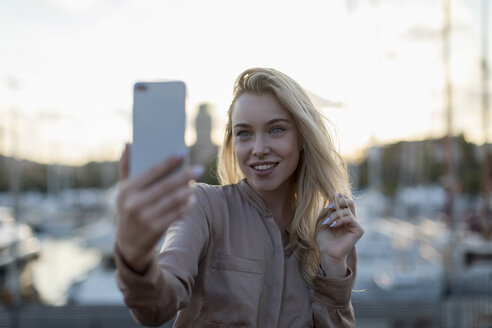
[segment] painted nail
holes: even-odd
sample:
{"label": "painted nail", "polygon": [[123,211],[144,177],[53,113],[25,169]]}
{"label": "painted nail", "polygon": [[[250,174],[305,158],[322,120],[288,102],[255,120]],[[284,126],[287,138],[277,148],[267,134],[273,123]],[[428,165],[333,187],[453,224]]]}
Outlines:
{"label": "painted nail", "polygon": [[334,203],[330,203],[327,208],[329,209],[333,209],[335,206],[335,204]]}
{"label": "painted nail", "polygon": [[335,226],[337,223],[337,221],[332,222],[329,226],[330,228]]}
{"label": "painted nail", "polygon": [[186,149],[182,150],[181,150],[177,152],[175,156],[180,159],[182,159],[186,157],[188,153],[188,150]]}
{"label": "painted nail", "polygon": [[194,205],[196,202],[196,197],[193,193],[190,197],[189,201],[190,205]]}
{"label": "painted nail", "polygon": [[322,225],[325,225],[332,219],[329,217],[325,219],[322,223]]}
{"label": "painted nail", "polygon": [[199,165],[195,165],[194,167],[193,165],[192,172],[195,177],[199,177],[204,173],[204,169],[203,166]]}

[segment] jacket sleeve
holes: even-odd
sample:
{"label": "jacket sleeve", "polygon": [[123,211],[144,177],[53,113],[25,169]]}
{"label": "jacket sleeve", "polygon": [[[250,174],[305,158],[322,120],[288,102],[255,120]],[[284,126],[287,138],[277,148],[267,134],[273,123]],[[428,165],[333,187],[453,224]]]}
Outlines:
{"label": "jacket sleeve", "polygon": [[355,327],[355,317],[353,308],[351,302],[351,294],[355,283],[356,271],[356,254],[355,247],[348,260],[347,276],[340,278],[332,278],[321,275],[317,275],[314,280],[314,288],[312,305],[314,326],[317,328],[326,328],[330,327],[343,328]]}
{"label": "jacket sleeve", "polygon": [[117,246],[115,246],[115,252],[116,274],[118,285],[123,294],[126,305],[130,308],[132,315],[136,321],[143,325],[152,326],[158,326],[172,319],[179,310],[186,306],[191,295],[191,291],[198,273],[198,266],[206,251],[209,239],[209,225],[207,217],[200,204],[199,190],[197,190],[197,203],[188,215],[174,223],[167,231],[164,244],[160,253],[155,256],[149,268],[142,274],[138,274],[132,270],[124,260]]}

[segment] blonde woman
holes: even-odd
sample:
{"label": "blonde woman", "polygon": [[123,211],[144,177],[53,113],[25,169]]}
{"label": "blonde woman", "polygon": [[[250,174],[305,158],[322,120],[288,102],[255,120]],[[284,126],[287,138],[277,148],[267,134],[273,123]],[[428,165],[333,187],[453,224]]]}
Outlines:
{"label": "blonde woman", "polygon": [[[131,179],[127,178],[129,149],[124,152],[120,166],[122,180],[118,201],[119,218],[115,248],[118,281],[126,302],[136,320],[143,325],[157,326],[173,318],[177,312],[174,327],[355,327],[355,320],[350,298],[356,275],[355,245],[364,232],[356,220],[354,204],[351,199],[346,166],[335,148],[323,118],[304,91],[293,79],[273,69],[254,68],[245,71],[236,79],[232,103],[229,109],[224,141],[219,154],[218,171],[222,186],[189,183],[202,173],[198,166],[178,173],[170,173],[184,161],[179,157],[171,157],[146,173]],[[154,247],[165,233],[166,237],[161,253],[154,254]]]}

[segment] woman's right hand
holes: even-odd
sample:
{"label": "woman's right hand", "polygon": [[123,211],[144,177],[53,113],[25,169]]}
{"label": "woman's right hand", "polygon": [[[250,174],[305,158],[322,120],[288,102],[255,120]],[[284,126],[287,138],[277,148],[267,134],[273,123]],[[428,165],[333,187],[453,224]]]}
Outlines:
{"label": "woman's right hand", "polygon": [[116,243],[123,258],[132,269],[139,273],[144,273],[152,261],[155,246],[171,224],[183,216],[195,203],[195,198],[190,181],[197,179],[203,172],[202,166],[196,166],[176,173],[172,172],[184,163],[183,157],[170,157],[143,173],[135,177],[128,178],[130,146],[127,144],[121,158],[119,167],[120,177],[117,201],[118,220],[116,234]]}

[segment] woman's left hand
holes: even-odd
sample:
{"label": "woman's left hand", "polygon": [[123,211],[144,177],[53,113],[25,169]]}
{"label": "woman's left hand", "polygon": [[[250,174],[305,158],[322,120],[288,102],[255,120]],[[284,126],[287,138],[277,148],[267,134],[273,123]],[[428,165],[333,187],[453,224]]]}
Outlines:
{"label": "woman's left hand", "polygon": [[317,233],[316,240],[320,253],[321,266],[326,275],[332,277],[342,277],[346,275],[347,269],[347,260],[353,249],[356,243],[362,236],[364,231],[360,224],[356,220],[354,201],[343,195],[338,195],[338,203],[341,209],[337,210],[333,209],[324,213],[329,215],[321,219],[322,225],[321,230]]}

